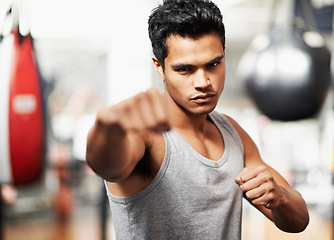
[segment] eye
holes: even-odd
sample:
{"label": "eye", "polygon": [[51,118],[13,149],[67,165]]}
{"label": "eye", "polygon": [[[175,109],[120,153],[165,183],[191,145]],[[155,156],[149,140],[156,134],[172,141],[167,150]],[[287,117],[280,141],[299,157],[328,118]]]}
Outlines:
{"label": "eye", "polygon": [[213,68],[217,67],[220,63],[221,62],[214,62],[210,63],[206,66],[209,68]]}
{"label": "eye", "polygon": [[190,67],[179,67],[181,68],[176,68],[175,71],[181,74],[186,74],[191,72],[194,70]]}
{"label": "eye", "polygon": [[185,67],[181,68],[175,70],[178,72],[184,72],[189,71],[189,68]]}

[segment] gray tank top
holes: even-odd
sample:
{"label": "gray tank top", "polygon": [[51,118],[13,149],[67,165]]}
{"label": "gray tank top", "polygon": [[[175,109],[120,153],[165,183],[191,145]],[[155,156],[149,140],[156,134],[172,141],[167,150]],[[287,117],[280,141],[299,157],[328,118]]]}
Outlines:
{"label": "gray tank top", "polygon": [[221,133],[225,146],[224,154],[217,162],[204,157],[195,151],[176,131],[172,130],[163,133],[165,141],[165,156],[161,168],[152,183],[144,190],[136,194],[126,197],[114,197],[107,188],[107,192],[111,208],[113,221],[117,240],[143,239],[160,240],[177,240],[182,239],[191,240],[196,239],[203,240],[208,239],[241,240],[242,192],[234,180],[237,175],[242,169],[244,165],[242,144],[238,134],[226,118],[213,111],[209,116]]}

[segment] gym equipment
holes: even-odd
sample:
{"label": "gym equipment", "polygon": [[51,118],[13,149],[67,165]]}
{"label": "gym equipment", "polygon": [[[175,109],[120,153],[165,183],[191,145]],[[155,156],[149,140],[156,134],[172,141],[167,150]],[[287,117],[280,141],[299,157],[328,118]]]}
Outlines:
{"label": "gym equipment", "polygon": [[310,29],[299,22],[294,22],[296,23],[286,29],[273,26],[268,34],[261,35],[255,38],[247,51],[242,58],[238,70],[243,71],[242,75],[247,91],[259,109],[261,111],[270,118],[275,120],[288,121],[298,120],[314,116],[321,108],[329,90],[331,82],[330,64],[331,56],[329,49],[326,47],[325,42],[320,33],[314,29]]}
{"label": "gym equipment", "polygon": [[34,52],[33,40],[30,34],[24,35],[20,34],[19,13],[19,7],[13,5],[8,12],[6,18],[12,17],[13,22],[13,26],[9,34],[2,33],[0,45],[0,183],[10,183],[17,186],[31,183],[38,179],[42,171],[45,148],[45,113],[42,94],[41,80]]}

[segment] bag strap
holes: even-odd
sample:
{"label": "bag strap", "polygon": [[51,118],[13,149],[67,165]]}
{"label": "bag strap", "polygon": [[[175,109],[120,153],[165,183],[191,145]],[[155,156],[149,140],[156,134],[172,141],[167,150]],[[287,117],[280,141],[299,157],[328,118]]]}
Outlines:
{"label": "bag strap", "polygon": [[11,25],[12,25],[10,28],[11,30],[13,26],[13,19],[9,19],[12,18],[13,18],[12,9],[12,7],[10,6],[7,11],[3,19],[2,25],[0,29],[0,41],[7,35],[11,32],[5,30],[9,30],[9,24],[8,22],[11,21]]}
{"label": "bag strap", "polygon": [[314,14],[312,11],[312,7],[310,2],[305,0],[301,0],[300,3],[301,8],[302,12],[304,15],[304,21],[309,29],[313,31],[319,32],[319,31]]}
{"label": "bag strap", "polygon": [[[22,0],[13,0],[13,1],[9,6],[7,11],[4,17],[4,20],[0,29],[0,42],[6,35],[10,34],[13,29],[18,29],[18,32],[20,39],[24,37],[22,36],[28,35],[30,31],[29,26],[27,19],[26,13]],[[27,28],[22,30],[23,26]]]}

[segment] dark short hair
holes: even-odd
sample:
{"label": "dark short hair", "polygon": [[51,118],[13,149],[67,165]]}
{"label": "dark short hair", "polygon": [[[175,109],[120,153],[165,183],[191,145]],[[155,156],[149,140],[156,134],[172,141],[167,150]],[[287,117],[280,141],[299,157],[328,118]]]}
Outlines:
{"label": "dark short hair", "polygon": [[164,0],[163,3],[154,9],[151,14],[148,21],[149,27],[148,26],[149,36],[151,41],[154,54],[164,69],[164,61],[168,54],[168,47],[166,43],[167,38],[172,35],[178,35],[182,37],[188,37],[193,39],[197,39],[206,34],[212,33],[216,34],[220,37],[222,45],[225,46],[225,29],[222,20],[223,18],[219,8],[215,4],[208,0]]}

